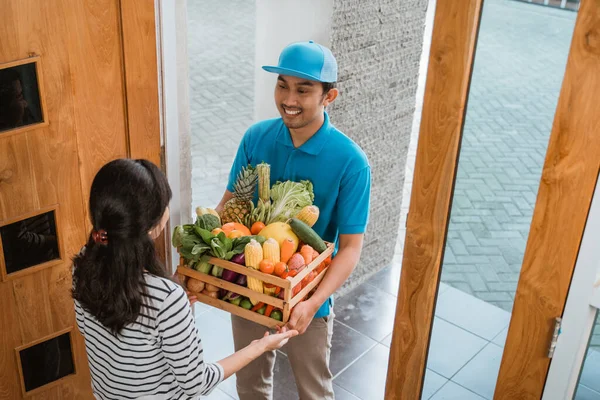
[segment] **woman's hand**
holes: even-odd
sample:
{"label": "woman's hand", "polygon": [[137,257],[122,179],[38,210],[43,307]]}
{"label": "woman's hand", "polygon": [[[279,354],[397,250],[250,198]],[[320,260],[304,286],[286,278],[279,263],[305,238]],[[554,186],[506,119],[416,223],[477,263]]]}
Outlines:
{"label": "woman's hand", "polygon": [[186,291],[186,293],[188,297],[189,302],[191,307],[194,303],[198,302],[197,297],[195,295],[188,291]]}
{"label": "woman's hand", "polygon": [[278,333],[271,334],[267,331],[263,337],[263,338],[256,340],[251,343],[258,344],[265,350],[262,351],[268,351],[275,350],[279,349],[286,344],[289,340],[291,338],[298,335],[298,330],[289,330],[285,328],[278,329]]}

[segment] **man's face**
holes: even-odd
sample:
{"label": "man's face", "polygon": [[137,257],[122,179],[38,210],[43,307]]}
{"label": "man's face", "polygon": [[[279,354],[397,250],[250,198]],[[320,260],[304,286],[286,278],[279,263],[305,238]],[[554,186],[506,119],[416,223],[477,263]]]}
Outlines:
{"label": "man's face", "polygon": [[301,129],[322,116],[325,106],[329,104],[321,83],[296,77],[279,75],[275,91],[275,101],[284,123],[290,129]]}

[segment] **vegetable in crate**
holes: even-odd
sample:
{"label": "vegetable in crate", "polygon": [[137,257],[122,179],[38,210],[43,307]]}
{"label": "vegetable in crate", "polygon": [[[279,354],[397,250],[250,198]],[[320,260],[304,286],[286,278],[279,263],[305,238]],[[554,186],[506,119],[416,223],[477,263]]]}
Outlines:
{"label": "vegetable in crate", "polygon": [[256,206],[248,216],[247,218],[246,225],[253,226],[257,223],[264,223],[270,219],[271,208],[270,187],[270,165],[264,162],[257,165],[256,169],[258,177],[258,201]]}
{"label": "vegetable in crate", "polygon": [[296,218],[306,223],[310,227],[314,226],[318,219],[319,215],[319,208],[314,205],[310,205],[303,208],[296,216]]}
{"label": "vegetable in crate", "polygon": [[268,238],[263,244],[263,255],[264,259],[270,261],[274,264],[278,263],[280,260],[280,247],[278,242],[272,238]]}
{"label": "vegetable in crate", "polygon": [[192,278],[188,278],[186,286],[188,290],[195,293],[199,293],[203,291],[205,288],[205,283],[199,280]]}
{"label": "vegetable in crate", "polygon": [[326,244],[314,230],[305,223],[301,221],[296,218],[292,218],[289,222],[290,227],[302,242],[309,245],[313,248],[320,253],[324,252],[327,248]]}
{"label": "vegetable in crate", "polygon": [[276,222],[266,226],[260,233],[259,235],[264,237],[268,239],[272,238],[276,240],[281,248],[285,240],[288,239],[292,241],[293,246],[292,247],[294,253],[298,247],[299,241],[298,237],[293,231],[290,225],[283,222]]}
{"label": "vegetable in crate", "polygon": [[233,198],[226,202],[221,213],[221,219],[223,224],[231,222],[245,223],[248,215],[252,212],[254,206],[252,200],[256,186],[258,177],[255,168],[250,165],[247,167],[243,167],[237,177],[234,187]]}
{"label": "vegetable in crate", "polygon": [[203,216],[201,215],[211,214],[219,218],[220,221],[219,213],[218,215],[217,211],[211,208],[207,208],[199,206],[195,210],[198,217]]}
{"label": "vegetable in crate", "polygon": [[196,219],[195,226],[210,231],[217,228],[221,227],[221,222],[219,217],[210,213],[205,214],[201,215]]}
{"label": "vegetable in crate", "polygon": [[[245,247],[245,254],[246,266],[251,269],[258,270],[260,262],[263,260],[263,251],[261,246],[256,240],[252,239]],[[263,293],[263,282],[253,277],[248,276],[247,279],[248,288],[258,293]],[[251,304],[257,304],[258,300],[254,298],[250,298]]]}
{"label": "vegetable in crate", "polygon": [[272,204],[270,212],[270,218],[265,223],[269,224],[273,222],[283,222],[297,215],[305,206],[312,205],[314,199],[313,186],[312,182],[306,180],[298,182],[291,181],[277,182],[271,189],[271,194]]}

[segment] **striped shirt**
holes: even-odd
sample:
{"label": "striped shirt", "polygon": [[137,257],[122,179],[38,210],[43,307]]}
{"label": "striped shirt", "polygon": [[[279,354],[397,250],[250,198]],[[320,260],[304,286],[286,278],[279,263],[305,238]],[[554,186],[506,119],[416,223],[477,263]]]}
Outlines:
{"label": "striped shirt", "polygon": [[224,372],[219,364],[204,363],[202,344],[191,311],[187,295],[180,286],[168,280],[146,273],[144,283],[148,291],[144,296],[145,302],[135,323],[126,325],[119,335],[115,336],[93,316],[83,309],[79,303],[75,301],[76,318],[79,329],[84,337],[92,379],[92,387],[95,397],[102,400],[141,399],[195,399],[202,395],[207,395],[223,380]]}

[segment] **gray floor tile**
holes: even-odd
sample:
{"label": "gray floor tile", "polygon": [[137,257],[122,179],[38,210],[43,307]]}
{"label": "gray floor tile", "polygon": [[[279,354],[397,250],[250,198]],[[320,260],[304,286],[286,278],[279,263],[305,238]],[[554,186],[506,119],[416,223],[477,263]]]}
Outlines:
{"label": "gray floor tile", "polygon": [[455,288],[449,288],[438,297],[436,309],[436,316],[454,324],[487,340],[493,340],[503,329],[507,327],[510,321],[510,313],[476,298]]}
{"label": "gray floor tile", "polygon": [[401,265],[399,264],[392,264],[373,275],[367,282],[372,285],[383,290],[388,293],[394,296],[398,296],[399,284],[400,283]]}
{"label": "gray floor tile", "polygon": [[375,345],[377,342],[362,334],[334,320],[334,331],[332,339],[332,344],[330,364],[330,370],[335,377],[341,371]]}
{"label": "gray floor tile", "polygon": [[469,362],[488,342],[464,330],[436,317],[434,321],[432,336],[430,344],[427,367],[446,378],[450,378]]}
{"label": "gray floor tile", "polygon": [[336,301],[335,306],[336,319],[377,341],[381,341],[392,332],[395,313],[396,301],[395,297],[369,284],[363,284]]}
{"label": "gray floor tile", "polygon": [[448,379],[445,378],[427,368],[424,383],[423,390],[421,398],[424,400],[430,399],[442,386],[448,382]]}
{"label": "gray floor tile", "polygon": [[430,400],[484,400],[482,397],[450,381],[449,380]]}
{"label": "gray floor tile", "polygon": [[502,348],[492,343],[490,343],[478,354],[462,369],[451,379],[453,381],[487,399],[492,399],[493,397],[502,358],[503,352]]}
{"label": "gray floor tile", "polygon": [[353,364],[333,381],[344,389],[365,400],[380,400],[384,399],[387,370],[389,355],[389,349],[382,345],[378,344],[371,350]]}
{"label": "gray floor tile", "polygon": [[362,400],[351,393],[337,385],[338,384],[334,384],[334,389],[335,399],[338,400]]}
{"label": "gray floor tile", "polygon": [[585,386],[580,384],[577,389],[576,393],[573,399],[576,400],[600,400],[600,393],[597,392]]}
{"label": "gray floor tile", "polygon": [[498,334],[492,341],[495,344],[499,346],[504,347],[507,338],[508,328],[507,326],[503,331]]}
{"label": "gray floor tile", "polygon": [[387,347],[391,347],[392,335],[391,333],[390,335],[389,335],[381,341],[381,344],[385,345]]}

